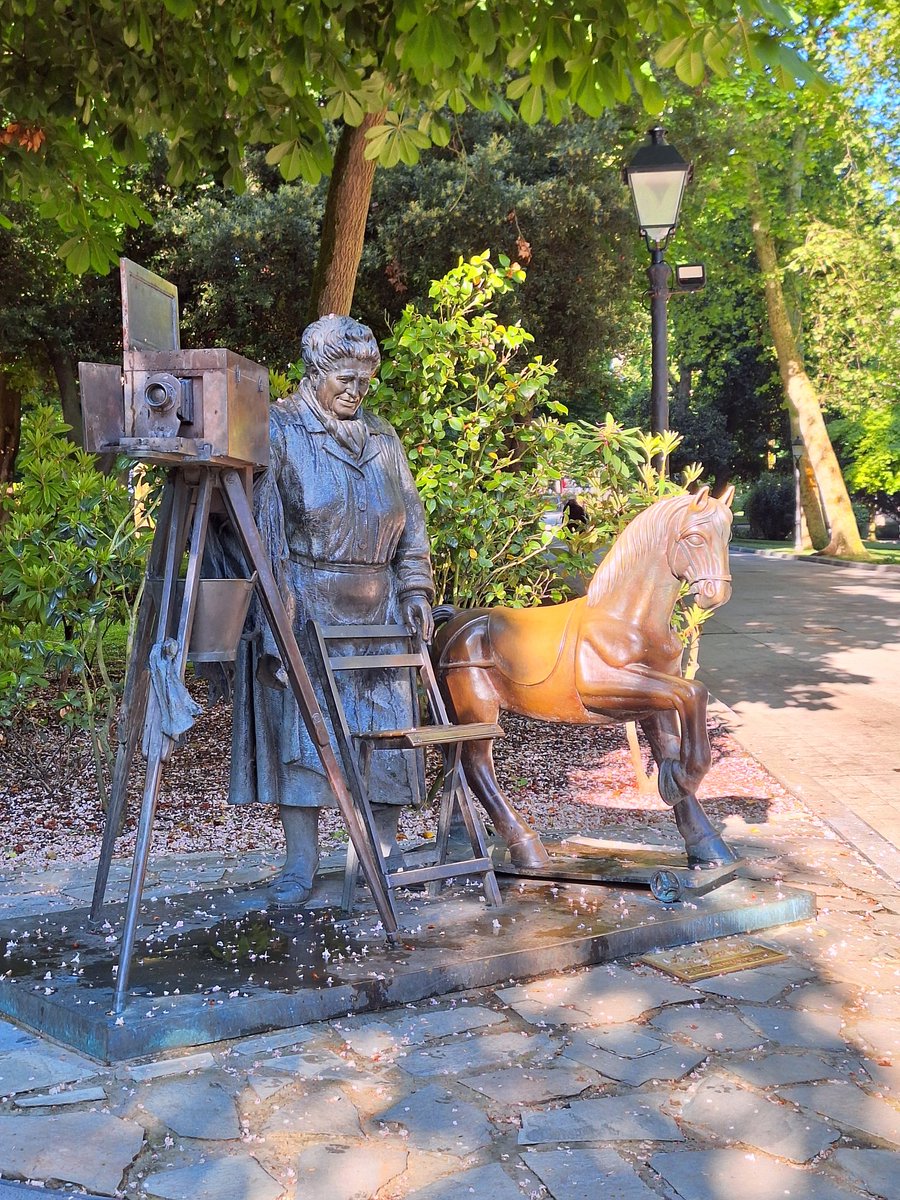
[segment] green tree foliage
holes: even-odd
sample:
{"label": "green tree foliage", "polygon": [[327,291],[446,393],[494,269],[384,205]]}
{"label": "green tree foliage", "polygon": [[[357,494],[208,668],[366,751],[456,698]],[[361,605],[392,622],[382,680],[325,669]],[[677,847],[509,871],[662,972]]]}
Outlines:
{"label": "green tree foliage", "polygon": [[395,320],[405,303],[426,297],[432,280],[440,277],[462,257],[466,258],[488,246],[528,268],[525,282],[500,300],[503,319],[514,316],[529,330],[542,357],[558,367],[549,392],[580,417],[601,417],[612,401],[611,358],[631,350],[635,337],[634,309],[641,301],[633,285],[634,257],[641,250],[617,167],[623,156],[623,144],[632,140],[631,113],[614,113],[593,121],[577,120],[558,126],[507,124],[494,116],[478,114],[460,117],[449,147],[424,156],[415,168],[400,167],[376,176],[369,226],[355,299],[355,309],[377,329],[385,314]]}
{"label": "green tree foliage", "polygon": [[672,374],[675,379],[670,407],[670,424],[683,438],[671,465],[679,471],[686,462],[701,459],[719,490],[731,479],[752,480],[765,470],[773,446],[782,446],[789,461],[789,438],[777,368],[766,327],[766,315],[745,223],[720,221],[695,211],[689,224],[693,251],[704,260],[709,281],[702,293],[675,294],[670,304]]}
{"label": "green tree foliage", "polygon": [[[620,528],[625,518],[654,498],[650,474],[641,475],[658,443],[635,430],[622,429],[610,418],[600,427],[564,421],[564,411],[548,398],[547,387],[555,369],[537,357],[522,363],[517,357],[533,340],[519,324],[501,324],[492,308],[493,301],[524,281],[525,271],[501,257],[496,268],[485,253],[459,265],[431,286],[429,312],[407,306],[385,346],[385,360],[371,401],[374,409],[393,423],[403,439],[428,521],[438,597],[461,605],[534,603],[562,597],[557,577],[567,572],[583,575],[593,569],[592,551]],[[553,484],[564,476],[578,479],[592,491],[590,530],[563,529],[568,551],[555,564],[547,557],[552,535],[540,523]]]}
{"label": "green tree foliage", "polygon": [[596,0],[576,0],[564,8],[537,0],[445,0],[406,0],[382,6],[362,0],[312,0],[300,5],[281,0],[236,0],[226,5],[208,0],[112,0],[62,5],[53,0],[1,0],[0,7],[0,198],[33,203],[66,234],[63,255],[72,271],[104,270],[115,258],[119,230],[146,217],[146,211],[122,185],[122,169],[146,158],[145,138],[156,131],[168,137],[169,177],[174,187],[210,170],[235,187],[243,186],[242,153],[247,145],[264,144],[283,178],[316,181],[332,167],[327,121],[358,129],[374,114],[385,114],[366,129],[366,155],[385,166],[415,162],[422,149],[450,138],[446,111],[492,108],[536,124],[544,114],[558,122],[575,106],[591,117],[636,93],[652,113],[664,104],[647,48],[691,87],[701,83],[707,66],[724,75],[731,53],[749,48],[780,69],[797,66],[773,34],[773,25],[791,20],[776,0],[750,0],[742,5],[715,0],[637,0],[625,7]]}
{"label": "green tree foliage", "polygon": [[98,472],[91,457],[75,447],[66,437],[67,427],[53,407],[36,408],[23,424],[18,479],[3,503],[6,516],[0,537],[0,718],[10,720],[22,706],[31,703],[36,692],[54,682],[53,701],[61,718],[90,729],[99,789],[103,796],[111,754],[109,737],[117,690],[107,669],[103,644],[111,626],[127,619],[143,570],[143,536],[135,527],[130,494],[122,482]]}
{"label": "green tree foliage", "polygon": [[804,299],[804,340],[806,363],[826,404],[830,432],[839,448],[849,487],[872,496],[880,492],[900,492],[900,306],[884,285],[900,273],[900,229],[851,214],[851,220],[840,226],[816,219],[808,224],[804,240],[787,259],[787,268],[797,274]]}
{"label": "green tree foliage", "polygon": [[279,364],[299,348],[304,296],[310,286],[315,266],[318,224],[322,210],[322,195],[307,185],[282,185],[270,191],[256,187],[239,196],[217,190],[201,193],[188,205],[180,205],[161,217],[147,241],[146,265],[178,285],[183,344],[187,346],[225,345],[261,363]]}

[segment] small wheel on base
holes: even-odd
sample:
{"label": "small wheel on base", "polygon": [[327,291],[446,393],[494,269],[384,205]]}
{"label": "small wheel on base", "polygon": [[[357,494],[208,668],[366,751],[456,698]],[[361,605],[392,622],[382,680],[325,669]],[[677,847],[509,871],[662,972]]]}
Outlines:
{"label": "small wheel on base", "polygon": [[670,870],[662,869],[654,873],[650,881],[650,890],[655,899],[664,904],[673,904],[679,901],[682,895],[682,885],[676,873]]}

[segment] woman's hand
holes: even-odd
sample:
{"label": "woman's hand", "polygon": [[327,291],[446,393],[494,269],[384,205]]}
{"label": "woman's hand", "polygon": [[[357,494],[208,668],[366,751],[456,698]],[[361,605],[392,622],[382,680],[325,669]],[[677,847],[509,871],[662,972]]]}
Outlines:
{"label": "woman's hand", "polygon": [[423,642],[430,643],[434,632],[434,624],[430,603],[424,594],[414,592],[405,594],[400,600],[400,608],[402,620],[410,632],[420,637]]}

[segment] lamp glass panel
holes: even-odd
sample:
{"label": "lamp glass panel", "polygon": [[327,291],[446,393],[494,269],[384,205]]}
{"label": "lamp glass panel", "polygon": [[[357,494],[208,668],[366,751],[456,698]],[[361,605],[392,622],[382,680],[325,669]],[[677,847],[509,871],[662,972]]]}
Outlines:
{"label": "lamp glass panel", "polygon": [[651,240],[663,240],[676,225],[687,174],[687,170],[677,167],[671,170],[633,171],[628,174],[635,207],[641,227]]}

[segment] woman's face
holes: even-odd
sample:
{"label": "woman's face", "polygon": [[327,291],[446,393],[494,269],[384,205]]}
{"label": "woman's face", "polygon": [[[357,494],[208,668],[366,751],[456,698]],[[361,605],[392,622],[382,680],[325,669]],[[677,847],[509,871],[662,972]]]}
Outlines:
{"label": "woman's face", "polygon": [[368,389],[376,368],[371,364],[352,358],[342,358],[331,364],[319,374],[315,384],[317,401],[325,411],[342,420],[355,418]]}

